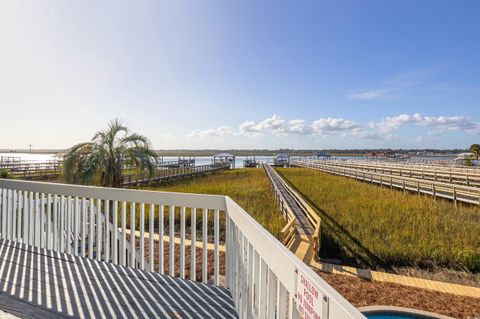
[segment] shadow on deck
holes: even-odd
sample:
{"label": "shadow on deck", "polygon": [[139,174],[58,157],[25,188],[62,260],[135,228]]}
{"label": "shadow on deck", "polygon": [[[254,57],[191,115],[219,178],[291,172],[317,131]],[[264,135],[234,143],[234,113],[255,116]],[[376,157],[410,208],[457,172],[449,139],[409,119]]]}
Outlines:
{"label": "shadow on deck", "polygon": [[126,318],[237,318],[237,314],[229,291],[220,287],[167,276],[66,254],[4,240],[0,240],[0,309],[23,318]]}

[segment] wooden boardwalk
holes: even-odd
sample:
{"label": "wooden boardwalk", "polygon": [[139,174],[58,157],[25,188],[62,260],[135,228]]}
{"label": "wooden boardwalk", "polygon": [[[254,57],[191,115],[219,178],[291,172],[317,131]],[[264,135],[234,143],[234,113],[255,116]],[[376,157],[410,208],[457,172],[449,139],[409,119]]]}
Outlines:
{"label": "wooden boardwalk", "polygon": [[58,177],[61,173],[61,161],[32,162],[19,161],[10,162],[0,163],[0,170],[5,170],[9,171],[16,177],[22,179],[30,180],[35,179],[44,179]]}
{"label": "wooden boardwalk", "polygon": [[298,258],[309,264],[312,260],[316,260],[317,254],[319,249],[320,217],[313,210],[280,176],[269,164],[263,166],[272,185],[276,198],[280,205],[284,216],[288,223],[282,231],[281,235],[284,243]]}
{"label": "wooden boardwalk", "polygon": [[0,310],[24,318],[172,318],[238,318],[230,293],[224,288],[125,267],[34,247],[10,241],[0,240]]}
{"label": "wooden boardwalk", "polygon": [[456,184],[463,185],[480,187],[480,169],[476,168],[444,167],[432,165],[430,166],[383,162],[361,161],[338,161],[332,160],[328,161],[324,160],[317,162],[336,166],[375,172],[378,173],[394,175],[420,179]]}
{"label": "wooden boardwalk", "polygon": [[228,163],[217,163],[215,164],[186,167],[163,169],[157,169],[153,176],[149,176],[142,174],[139,177],[135,174],[128,174],[124,175],[124,183],[124,187],[144,186],[152,184],[156,184],[160,183],[164,181],[168,181],[182,178],[186,178],[205,174],[215,172],[220,170],[229,169],[231,165]]}
{"label": "wooden boardwalk", "polygon": [[451,200],[455,202],[462,202],[471,204],[480,205],[480,188],[478,187],[460,185],[452,183],[448,183],[416,178],[380,173],[330,164],[329,161],[292,161],[290,165],[295,166],[309,168],[332,174],[351,178],[370,183],[398,189],[405,191],[409,191],[432,196]]}

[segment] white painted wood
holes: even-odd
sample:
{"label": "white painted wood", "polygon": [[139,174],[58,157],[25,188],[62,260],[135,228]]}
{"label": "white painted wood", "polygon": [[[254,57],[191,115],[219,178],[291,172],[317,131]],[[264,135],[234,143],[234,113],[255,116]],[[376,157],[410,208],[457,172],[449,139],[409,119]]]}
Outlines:
{"label": "white painted wood", "polygon": [[[105,221],[104,225],[105,231],[104,230],[105,252],[104,261],[109,262],[110,262],[111,258],[110,257],[110,250],[111,244],[110,240],[111,236],[111,232],[110,225],[111,225],[110,220],[110,201],[106,199],[104,203],[105,207],[104,213],[105,215]],[[117,232],[116,226],[115,225],[112,231]]]}
{"label": "white painted wood", "polygon": [[18,191],[17,193],[16,219],[16,239],[18,242],[22,242],[21,232],[22,226],[22,215],[23,217],[22,208],[22,191]]}
{"label": "white painted wood", "polygon": [[[154,271],[154,236],[152,235],[150,236],[149,237],[149,271],[152,272]],[[154,224],[155,206],[154,204],[150,204],[149,213],[149,234],[154,234]]]}
{"label": "white painted wood", "polygon": [[214,282],[215,286],[220,284],[220,266],[219,247],[219,243],[220,225],[219,214],[220,216],[219,210],[215,210],[214,213]]}
{"label": "white painted wood", "polygon": [[8,190],[7,199],[7,232],[6,230],[8,240],[11,240],[13,236],[12,235],[12,231],[13,219],[12,221],[13,215],[12,210],[13,201],[12,196],[13,198],[12,191],[13,190]]}
{"label": "white painted wood", "polygon": [[[228,197],[181,194],[165,194],[159,195],[152,192],[120,191],[91,187],[74,187],[59,185],[48,185],[44,183],[9,181],[0,180],[0,186],[2,234],[12,235],[12,226],[16,219],[12,219],[19,210],[28,210],[33,227],[28,227],[27,233],[33,232],[29,238],[35,246],[40,245],[39,233],[48,234],[48,206],[40,199],[39,194],[45,194],[48,202],[49,195],[53,195],[53,241],[58,240],[62,246],[55,251],[64,251],[67,240],[77,232],[75,225],[77,219],[71,216],[76,209],[70,200],[75,196],[82,202],[79,219],[83,234],[89,231],[88,241],[95,241],[95,220],[106,225],[100,229],[107,229],[108,213],[103,218],[101,202],[114,201],[113,215],[117,215],[117,199],[122,202],[122,212],[121,231],[118,231],[117,217],[113,217],[112,232],[112,247],[116,246],[120,235],[120,249],[113,248],[112,255],[120,254],[120,263],[137,268],[142,267],[139,256],[131,253],[135,251],[135,242],[133,234],[128,246],[126,242],[126,202],[132,203],[130,209],[130,231],[135,232],[135,204],[139,203],[141,215],[144,205],[160,205],[159,226],[160,243],[159,248],[163,254],[164,222],[164,205],[169,205],[170,219],[170,239],[175,232],[174,202],[180,209],[180,235],[185,240],[185,217],[181,218],[187,207],[203,207],[202,222],[202,281],[207,282],[209,261],[207,253],[208,235],[208,211],[213,213],[213,233],[214,259],[213,263],[215,283],[219,283],[217,279],[219,254],[217,250],[220,239],[220,218],[226,218],[226,277],[227,283],[241,318],[268,318],[274,315],[281,319],[282,309],[289,308],[288,317],[299,318],[292,301],[296,293],[297,272],[299,271],[320,291],[327,296],[330,318],[360,319],[364,317],[335,291],[253,219],[240,207]],[[196,242],[196,210],[192,208],[192,241]],[[101,236],[97,235],[98,244],[106,249],[105,244],[109,235]],[[41,223],[47,229],[40,232],[39,221],[46,207],[45,223]],[[131,287],[140,293],[150,293],[146,287]],[[14,195],[17,199],[22,198],[14,209]],[[160,273],[164,263],[163,256],[160,257]],[[152,238],[155,231],[151,228],[155,218],[149,228]],[[93,253],[93,248],[88,248],[88,254]],[[141,225],[144,225],[144,219],[140,215]],[[26,199],[25,193],[33,192]],[[87,246],[80,243],[84,251]],[[171,248],[175,240],[170,240]],[[128,268],[119,268],[128,272]],[[174,266],[169,268],[173,273]],[[195,206],[199,203],[207,205]],[[17,240],[19,233],[16,228]],[[138,201],[131,199],[146,199]],[[141,226],[140,233],[144,235]],[[79,249],[73,245],[73,250]],[[95,210],[94,203],[98,203]]]}
{"label": "white painted wood", "polygon": [[179,264],[180,270],[180,277],[185,280],[185,227],[186,219],[185,221],[186,215],[186,207],[181,207],[180,226],[180,266]]}
{"label": "white painted wood", "polygon": [[203,235],[202,242],[202,281],[205,283],[209,282],[208,281],[208,253],[207,249],[208,235],[208,208],[204,208],[202,217],[203,221],[202,234]]}
{"label": "white painted wood", "polygon": [[90,199],[89,214],[89,224],[88,245],[88,258],[92,259],[93,257],[94,250],[95,234],[94,229],[95,231],[95,214],[94,199],[92,198]]}
{"label": "white painted wood", "polygon": [[67,226],[65,239],[67,251],[67,253],[71,254],[72,252],[71,238],[73,231],[72,232],[73,208],[72,197],[68,195],[67,200],[67,216],[66,218],[67,222]]}
{"label": "white painted wood", "polygon": [[5,189],[2,189],[2,195],[1,193],[2,199],[2,205],[1,209],[2,215],[1,236],[2,239],[6,239],[8,237],[6,236],[7,230],[7,222],[8,224],[7,215],[7,195],[9,190]]}
{"label": "white painted wood", "polygon": [[122,189],[75,185],[55,183],[35,182],[15,180],[0,179],[0,188],[12,189],[46,193],[69,196],[77,196],[79,197],[104,199],[151,204],[161,204],[181,207],[187,203],[189,207],[208,207],[212,209],[226,210],[224,196],[216,195],[207,195],[167,192]]}
{"label": "white painted wood", "polygon": [[[59,208],[58,212],[59,216],[59,225],[58,234],[59,238],[58,239],[60,252],[65,252],[64,241],[65,232],[64,234],[65,226],[65,198],[62,194],[59,198]],[[36,229],[35,231],[37,232],[37,224],[36,227],[35,225]]]}
{"label": "white painted wood", "polygon": [[118,252],[119,248],[118,239],[118,230],[117,232],[118,226],[118,201],[113,201],[112,221],[113,219],[112,240],[112,260],[115,265],[118,264]]}
{"label": "white painted wood", "polygon": [[102,238],[103,238],[102,233],[102,228],[101,207],[102,201],[99,199],[97,199],[97,204],[95,213],[96,215],[96,219],[95,217],[96,223],[96,236],[95,240],[96,246],[96,260],[100,261],[102,256],[102,245],[103,241]]}
{"label": "white painted wood", "polygon": [[141,202],[140,207],[140,226],[139,224],[140,230],[140,239],[139,237],[140,243],[140,261],[139,259],[140,264],[140,268],[141,270],[145,270],[145,246],[144,235],[145,237],[144,230],[144,226],[145,222],[144,218],[145,210],[145,204]]}
{"label": "white painted wood", "polygon": [[52,199],[51,194],[47,194],[47,224],[46,237],[47,235],[46,242],[46,246],[48,249],[52,249],[52,230],[53,226],[52,221],[52,206],[51,208],[52,203]]}
{"label": "white painted wood", "polygon": [[190,279],[192,280],[196,280],[196,247],[197,242],[196,237],[196,208],[192,208],[191,215],[191,262]]}
{"label": "white painted wood", "polygon": [[78,197],[75,197],[74,200],[74,238],[73,249],[73,253],[76,257],[79,253],[79,248],[80,228],[80,202]]}
{"label": "white painted wood", "polygon": [[87,234],[87,202],[86,198],[82,198],[82,209],[81,218],[82,222],[81,227],[81,238],[80,243],[81,247],[80,249],[80,253],[82,257],[86,257],[86,248],[87,242],[86,238]]}
{"label": "white painted wood", "polygon": [[24,204],[22,205],[24,206],[23,213],[23,221],[24,219],[23,228],[23,243],[28,244],[29,242],[29,206],[30,196],[29,198],[30,193],[25,191],[24,190],[24,195],[23,200]]}
{"label": "white painted wood", "polygon": [[123,201],[122,204],[121,229],[122,228],[120,251],[120,263],[122,266],[126,266],[126,210],[127,210],[125,201]]}
{"label": "white painted wood", "polygon": [[16,241],[17,240],[16,236],[17,214],[17,193],[19,193],[15,190],[13,190],[12,193],[12,215],[11,213],[12,219],[12,224],[11,235],[11,239]]}
{"label": "white painted wood", "polygon": [[169,242],[169,273],[170,277],[175,275],[175,269],[174,250],[174,246],[175,228],[174,230],[175,222],[175,206],[170,206],[169,209],[169,237],[170,235]]}
{"label": "white painted wood", "polygon": [[164,218],[165,206],[161,204],[160,208],[159,217],[159,273],[163,275],[164,273],[164,262],[165,264],[164,255]]}

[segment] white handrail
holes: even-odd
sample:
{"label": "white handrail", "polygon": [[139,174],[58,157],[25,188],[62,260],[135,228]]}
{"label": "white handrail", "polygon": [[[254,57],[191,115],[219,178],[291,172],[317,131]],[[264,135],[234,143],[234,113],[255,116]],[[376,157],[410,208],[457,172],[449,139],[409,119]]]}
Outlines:
{"label": "white handrail", "polygon": [[[344,318],[351,319],[365,318],[362,314],[269,233],[229,197],[221,196],[116,189],[0,179],[0,237],[51,249],[151,271],[167,272],[166,267],[170,266],[169,274],[220,285],[223,281],[231,293],[240,318],[300,318],[300,311],[310,308],[299,306],[307,300],[302,298],[307,288],[315,300],[311,309],[324,319]],[[200,276],[187,277],[186,272],[189,263],[186,252],[191,250],[194,257],[198,248],[197,238],[202,239],[201,263],[197,265],[192,262],[190,274],[195,273]],[[178,240],[163,241],[164,234],[182,237]],[[148,238],[134,236],[134,230],[143,235],[146,226],[149,232]],[[207,242],[214,247],[214,254],[207,254]],[[221,258],[225,254],[225,273],[222,275]],[[190,248],[186,249],[186,235],[190,240]],[[218,248],[224,243],[226,247],[224,253]],[[169,224],[174,231],[165,230]],[[155,251],[159,251],[158,257],[151,254]],[[147,219],[146,213],[155,215]],[[131,230],[127,239],[127,227]],[[95,250],[96,256],[90,254]]]}

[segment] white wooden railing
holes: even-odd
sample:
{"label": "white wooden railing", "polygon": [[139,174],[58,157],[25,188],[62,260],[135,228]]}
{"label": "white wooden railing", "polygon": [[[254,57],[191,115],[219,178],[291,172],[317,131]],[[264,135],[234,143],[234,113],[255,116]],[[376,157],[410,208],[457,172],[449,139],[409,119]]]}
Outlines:
{"label": "white wooden railing", "polygon": [[[356,309],[269,233],[229,197],[220,196],[129,190],[10,180],[0,179],[0,238],[6,239],[135,268],[226,286],[231,293],[240,318],[300,318],[300,310],[310,314],[310,318],[365,318]],[[189,262],[197,260],[197,242],[201,243],[201,263]],[[225,265],[221,263],[221,254],[225,254]],[[132,236],[138,228],[140,236]],[[208,254],[209,246],[213,250],[213,254]],[[179,236],[180,244],[174,244]],[[225,244],[225,250],[218,249]],[[190,274],[185,275],[189,266]]]}

